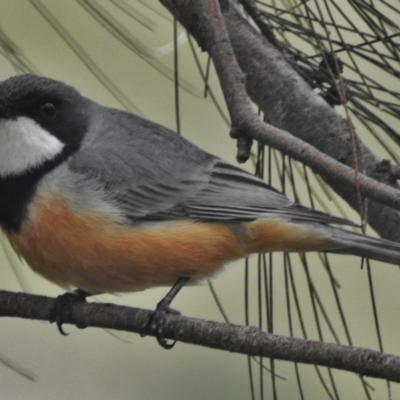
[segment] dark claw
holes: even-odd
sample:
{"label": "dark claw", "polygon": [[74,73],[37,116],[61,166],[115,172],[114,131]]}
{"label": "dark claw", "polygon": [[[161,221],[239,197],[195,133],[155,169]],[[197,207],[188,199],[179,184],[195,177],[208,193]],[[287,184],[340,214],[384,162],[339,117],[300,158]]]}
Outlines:
{"label": "dark claw", "polygon": [[155,335],[160,346],[166,349],[172,349],[177,341],[175,341],[172,343],[168,343],[163,334],[163,329],[165,321],[166,314],[180,314],[180,312],[176,310],[172,309],[165,304],[164,299],[159,302],[155,310],[151,315],[145,327],[140,335],[143,337],[147,335],[147,333],[153,332]]}
{"label": "dark claw", "polygon": [[154,333],[160,346],[166,349],[172,349],[176,342],[168,343],[164,336],[163,331],[165,320],[166,315],[172,313],[176,314],[180,314],[179,312],[170,308],[169,306],[176,295],[189,279],[188,277],[181,277],[175,284],[163,299],[158,303],[156,308],[149,318],[149,319],[141,334],[142,337],[146,336],[149,333]]}
{"label": "dark claw", "polygon": [[63,324],[67,317],[70,313],[71,307],[76,302],[86,301],[86,298],[89,294],[81,290],[77,290],[74,292],[68,292],[61,295],[57,297],[55,304],[50,316],[49,321],[51,323],[56,323],[59,332],[64,336],[70,335],[63,330]]}
{"label": "dark claw", "polygon": [[[66,333],[63,329],[63,323],[61,319],[58,319],[54,322],[56,322],[57,327],[60,334],[64,336],[68,336],[69,334],[70,333]],[[50,322],[52,322],[51,320]]]}

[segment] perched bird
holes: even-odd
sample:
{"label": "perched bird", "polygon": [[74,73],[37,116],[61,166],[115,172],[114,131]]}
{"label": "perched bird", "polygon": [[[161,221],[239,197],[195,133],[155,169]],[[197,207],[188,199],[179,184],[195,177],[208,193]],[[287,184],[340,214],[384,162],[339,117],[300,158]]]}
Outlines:
{"label": "perched bird", "polygon": [[258,178],[200,149],[172,131],[131,113],[102,106],[82,96],[73,87],[51,79],[27,74],[12,77],[0,83],[0,226],[16,252],[40,275],[66,289],[76,288],[87,293],[122,292],[135,291],[162,285],[171,286],[178,282],[169,301],[186,282],[193,284],[211,276],[225,264],[253,253],[280,251],[300,252],[325,251],[363,256],[400,265],[400,244],[354,233],[331,226],[331,224],[352,224],[345,220],[299,206]]}

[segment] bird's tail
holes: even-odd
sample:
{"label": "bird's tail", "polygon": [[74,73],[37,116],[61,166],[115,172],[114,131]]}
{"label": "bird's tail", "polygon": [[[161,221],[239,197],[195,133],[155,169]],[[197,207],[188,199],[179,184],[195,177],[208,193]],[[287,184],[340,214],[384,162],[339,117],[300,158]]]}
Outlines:
{"label": "bird's tail", "polygon": [[399,243],[355,233],[332,227],[330,229],[331,237],[336,244],[343,245],[343,248],[330,251],[331,252],[343,254],[350,254],[370,258],[376,260],[399,265],[400,267],[400,243]]}

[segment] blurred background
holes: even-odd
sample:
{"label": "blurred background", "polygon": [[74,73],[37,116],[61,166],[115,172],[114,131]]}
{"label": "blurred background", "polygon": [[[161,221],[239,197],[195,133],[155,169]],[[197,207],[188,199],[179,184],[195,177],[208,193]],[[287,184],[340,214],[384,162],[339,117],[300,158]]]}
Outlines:
{"label": "blurred background", "polygon": [[[122,0],[0,0],[0,81],[18,73],[32,72],[63,81],[76,87],[82,94],[110,107],[125,108],[177,131],[202,148],[236,165],[236,144],[229,136],[229,119],[213,68],[208,58],[158,1]],[[62,337],[50,323],[4,318],[0,320],[0,396],[2,400],[23,399],[140,399],[391,399],[400,398],[400,385],[329,369],[278,361],[249,359],[245,356],[177,343],[171,352],[160,348],[155,339],[95,329],[79,330],[67,325],[68,337]],[[400,308],[400,273],[397,267],[373,262],[361,269],[361,260],[357,257],[310,254],[306,256],[274,254],[231,264],[210,284],[183,289],[172,305],[184,315],[239,324],[249,323],[278,334],[349,344],[400,354],[398,335]],[[297,54],[298,65],[303,72],[321,62],[315,55],[321,52],[312,40],[317,36],[327,49],[337,51],[345,65],[342,78],[349,94],[348,108],[359,135],[379,156],[397,162],[396,125],[400,111],[399,58],[400,48],[398,20],[400,7],[396,1],[322,1],[297,2],[273,0],[255,3],[268,17],[289,54]],[[251,160],[241,167],[261,175],[278,189],[305,205],[360,222],[360,217],[324,185],[310,170],[270,149],[261,149],[254,145]],[[36,275],[16,257],[6,240],[0,237],[0,289],[57,296],[63,291]],[[152,309],[166,292],[167,287],[122,296],[104,295],[94,299]],[[319,81],[314,90],[323,94],[330,88],[328,84]],[[346,114],[345,107],[339,106],[336,111]],[[373,45],[357,46],[377,39]]]}

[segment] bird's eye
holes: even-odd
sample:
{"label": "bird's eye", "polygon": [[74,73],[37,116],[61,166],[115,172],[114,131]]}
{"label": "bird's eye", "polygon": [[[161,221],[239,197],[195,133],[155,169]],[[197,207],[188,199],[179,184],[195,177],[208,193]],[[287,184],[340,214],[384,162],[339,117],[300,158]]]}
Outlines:
{"label": "bird's eye", "polygon": [[41,104],[40,111],[41,115],[46,118],[52,118],[56,115],[57,111],[56,107],[51,103],[46,103],[42,105]]}

